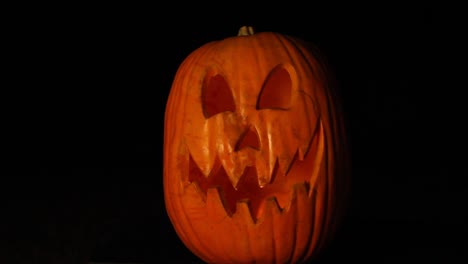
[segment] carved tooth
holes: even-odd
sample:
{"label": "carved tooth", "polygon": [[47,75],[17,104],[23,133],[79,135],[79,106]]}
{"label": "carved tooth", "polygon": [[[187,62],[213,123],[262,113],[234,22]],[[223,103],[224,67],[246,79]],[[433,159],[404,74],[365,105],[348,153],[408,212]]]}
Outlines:
{"label": "carved tooth", "polygon": [[211,219],[212,219],[216,222],[223,220],[228,214],[226,211],[223,200],[222,199],[218,188],[210,188],[207,190],[206,201],[206,206],[207,212],[210,218]]}
{"label": "carved tooth", "polygon": [[280,170],[281,171],[283,175],[287,175],[292,165],[296,162],[297,158],[297,150],[296,153],[292,154],[293,155],[288,155],[288,158],[278,159]]}
{"label": "carved tooth", "polygon": [[321,135],[322,123],[320,119],[318,119],[311,137],[310,138],[306,143],[301,145],[298,149],[299,150],[298,155],[299,160],[303,161],[305,159],[309,156],[311,150],[316,149],[311,145],[315,145],[314,144]]}
{"label": "carved tooth", "polygon": [[[284,176],[284,174],[280,167],[278,159],[276,159],[273,167],[270,171],[267,167],[266,169],[265,163],[259,162],[257,162],[257,169],[256,167],[258,177],[258,183],[261,188],[265,187],[265,185],[270,184],[275,181],[275,178],[279,176]],[[260,176],[258,173],[261,173]]]}
{"label": "carved tooth", "polygon": [[206,197],[204,190],[201,189],[198,183],[199,182],[194,181],[194,182],[189,183],[185,188],[184,194],[187,195],[192,196],[196,196],[201,197],[204,201]]}
{"label": "carved tooth", "polygon": [[249,224],[254,224],[254,221],[251,213],[249,204],[249,200],[245,199],[243,200],[241,200],[236,203],[236,211],[233,216],[233,218],[237,218],[240,222],[243,222]]}
{"label": "carved tooth", "polygon": [[308,152],[310,144],[306,144],[308,145],[303,145],[303,146],[298,148],[298,150],[296,154],[299,161],[303,161],[304,160],[306,155]]}
{"label": "carved tooth", "polygon": [[207,178],[209,174],[209,172],[207,173],[202,170],[195,161],[191,155],[189,155],[188,167],[189,181],[190,181],[194,180],[191,178],[194,176],[198,177],[200,176],[204,176],[204,178]]}
{"label": "carved tooth", "polygon": [[258,179],[258,183],[260,187],[263,187],[270,182],[271,182],[271,175],[268,169],[267,164],[264,159],[257,158],[256,163],[255,165]]}
{"label": "carved tooth", "polygon": [[189,163],[196,167],[198,170],[202,172],[205,177],[208,177],[212,169],[215,162],[215,160],[216,154],[211,160],[209,157],[205,157],[202,159],[199,157],[195,157],[190,154],[189,155],[189,159],[190,159]]}
{"label": "carved tooth", "polygon": [[317,133],[314,133],[308,142],[299,146],[297,153],[297,157],[300,161],[304,161],[310,153],[313,148],[312,146],[316,140],[318,135]]}
{"label": "carved tooth", "polygon": [[277,200],[276,197],[271,197],[267,199],[266,198],[264,208],[263,210],[265,215],[280,215],[282,210],[281,210]]}
{"label": "carved tooth", "polygon": [[222,166],[233,187],[237,186],[245,168],[245,167],[240,166],[234,161],[228,158],[224,158],[226,159],[222,159]]}
{"label": "carved tooth", "polygon": [[284,177],[284,175],[282,171],[281,171],[279,167],[279,163],[277,161],[276,164],[270,177],[270,182],[268,183],[272,183],[275,182],[278,178],[283,177]]}
{"label": "carved tooth", "polygon": [[277,198],[273,196],[262,201],[258,208],[256,213],[255,218],[259,222],[263,221],[268,218],[269,218],[274,214],[281,214],[281,210],[278,203],[276,199]]}
{"label": "carved tooth", "polygon": [[306,183],[298,183],[293,185],[292,190],[290,202],[289,206],[287,208],[288,211],[295,210],[300,210],[301,206],[305,204],[308,198],[308,188]]}
{"label": "carved tooth", "polygon": [[307,183],[303,182],[304,183],[298,183],[294,184],[293,189],[293,198],[300,199],[307,199],[308,195],[308,188]]}
{"label": "carved tooth", "polygon": [[187,174],[188,172],[188,181],[192,184],[196,184],[196,187],[200,190],[202,190],[205,194],[208,184],[208,180],[207,178],[198,167],[196,163],[193,161],[191,157],[189,157],[189,164]]}
{"label": "carved tooth", "polygon": [[273,152],[271,152],[268,162],[268,168],[269,176],[270,178],[278,162],[278,158],[275,156],[274,156]]}

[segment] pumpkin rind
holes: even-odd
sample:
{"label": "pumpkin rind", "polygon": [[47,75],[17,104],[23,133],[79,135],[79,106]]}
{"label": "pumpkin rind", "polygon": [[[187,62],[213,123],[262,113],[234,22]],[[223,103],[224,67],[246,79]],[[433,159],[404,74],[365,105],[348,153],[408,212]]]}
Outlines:
{"label": "pumpkin rind", "polygon": [[[205,261],[211,263],[295,263],[310,259],[318,254],[331,239],[344,212],[349,188],[348,158],[342,117],[330,74],[316,52],[299,39],[273,32],[264,32],[253,34],[251,29],[238,36],[208,43],[191,53],[181,64],[175,76],[166,107],[164,135],[164,187],[166,210],[179,237],[192,252]],[[208,116],[203,104],[217,104],[216,100],[204,100],[202,91],[213,75],[224,79],[232,95],[235,104],[219,108],[209,105]],[[265,99],[266,104],[259,99],[269,75],[278,69],[279,74],[288,75],[290,79],[284,83],[277,78],[274,82],[290,84],[290,101],[284,102],[279,99]],[[257,147],[239,149],[239,140],[250,129]],[[257,179],[259,185],[253,186],[252,180],[246,183],[248,177]],[[270,104],[275,107],[263,109]]]}

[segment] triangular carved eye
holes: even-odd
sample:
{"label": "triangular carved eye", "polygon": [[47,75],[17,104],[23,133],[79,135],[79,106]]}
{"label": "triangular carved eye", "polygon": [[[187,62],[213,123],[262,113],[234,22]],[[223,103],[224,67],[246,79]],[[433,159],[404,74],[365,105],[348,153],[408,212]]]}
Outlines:
{"label": "triangular carved eye", "polygon": [[291,101],[292,80],[288,71],[281,66],[276,66],[270,73],[266,79],[261,90],[257,103],[257,109],[276,109],[285,110],[289,109]]}
{"label": "triangular carved eye", "polygon": [[216,114],[227,111],[235,111],[235,105],[233,96],[231,91],[226,81],[222,75],[216,74],[218,75],[211,76],[205,81],[202,90],[202,102],[203,112],[206,119]]}

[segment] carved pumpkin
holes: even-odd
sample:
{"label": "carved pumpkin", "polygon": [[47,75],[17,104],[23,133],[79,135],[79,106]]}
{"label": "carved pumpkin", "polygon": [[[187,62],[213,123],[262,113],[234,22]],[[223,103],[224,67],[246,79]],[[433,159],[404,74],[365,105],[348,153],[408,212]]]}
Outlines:
{"label": "carved pumpkin", "polygon": [[341,116],[329,74],[317,54],[299,39],[272,32],[254,33],[251,27],[242,27],[237,36],[206,44],[193,52],[182,62],[175,76],[166,107],[164,138],[164,187],[166,210],[179,237],[192,252],[205,261],[211,263],[289,263],[310,260],[328,243],[341,219],[348,187],[347,157]]}

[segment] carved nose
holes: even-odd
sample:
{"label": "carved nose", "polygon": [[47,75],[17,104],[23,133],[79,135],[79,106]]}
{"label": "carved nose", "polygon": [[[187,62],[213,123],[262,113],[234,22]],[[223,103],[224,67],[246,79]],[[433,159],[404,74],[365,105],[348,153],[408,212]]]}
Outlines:
{"label": "carved nose", "polygon": [[236,145],[235,150],[238,151],[246,147],[250,147],[254,149],[259,150],[260,148],[260,142],[257,131],[254,127],[251,127],[245,131],[240,137]]}

